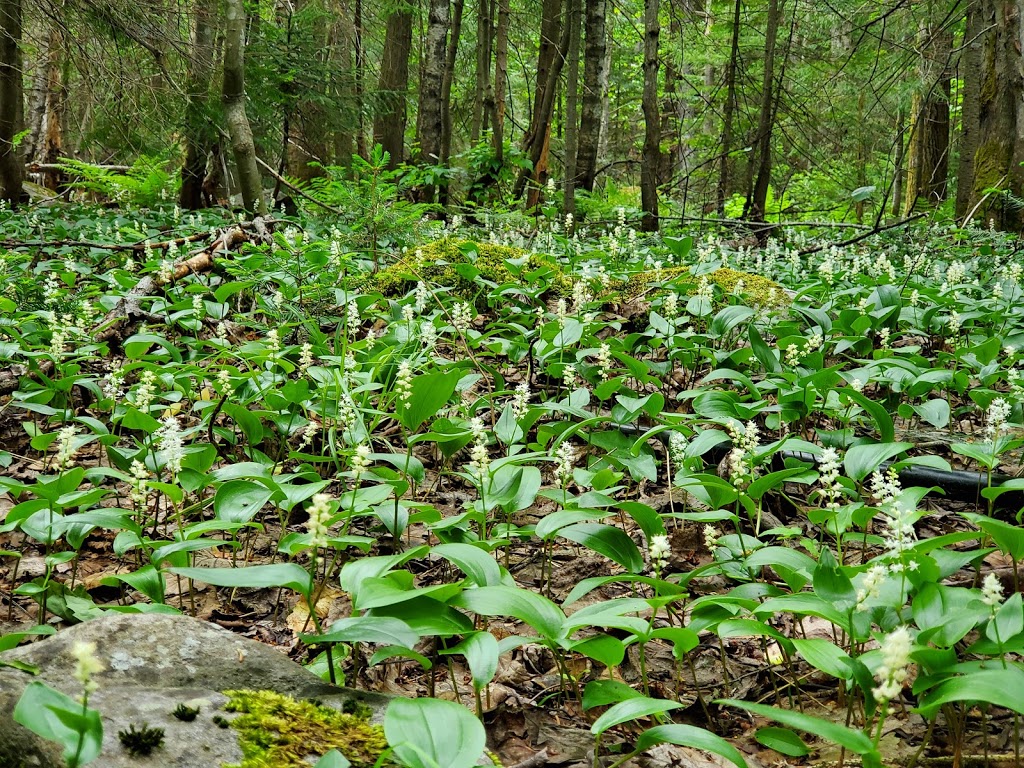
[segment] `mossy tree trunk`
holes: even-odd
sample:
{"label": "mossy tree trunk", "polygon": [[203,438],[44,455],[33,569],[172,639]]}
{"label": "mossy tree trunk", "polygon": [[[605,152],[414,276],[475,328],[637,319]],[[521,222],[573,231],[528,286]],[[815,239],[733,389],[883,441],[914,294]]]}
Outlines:
{"label": "mossy tree trunk", "polygon": [[[978,0],[974,12],[977,18],[969,19],[968,30],[978,30],[978,51],[968,51],[968,57],[977,56],[966,66],[964,118],[965,143],[961,153],[973,150],[968,164],[962,163],[959,184],[967,186],[962,213],[964,217],[977,217],[1001,230],[1018,232],[1024,229],[1024,91],[1024,62],[1020,46],[1024,0]],[[973,117],[975,108],[977,112],[977,124],[969,124],[968,119]]]}
{"label": "mossy tree trunk", "polygon": [[263,193],[261,176],[257,165],[255,147],[251,127],[246,114],[246,99],[244,83],[244,40],[246,16],[243,0],[225,0],[226,15],[222,97],[225,116],[237,170],[243,208],[250,212],[265,214],[267,210]]}
{"label": "mossy tree trunk", "polygon": [[[419,147],[419,163],[425,166],[438,165],[442,160],[441,140],[444,132],[443,123],[442,98],[445,74],[449,20],[449,0],[430,0],[427,27],[423,50],[423,63],[421,72],[417,121],[417,135]],[[433,202],[436,185],[426,185],[418,191],[418,198],[425,202]]]}
{"label": "mossy tree trunk", "polygon": [[608,72],[606,66],[606,53],[607,41],[606,18],[607,0],[585,0],[585,33],[583,87],[578,149],[577,153],[575,187],[591,192],[594,188],[601,131],[601,113],[608,82]]}

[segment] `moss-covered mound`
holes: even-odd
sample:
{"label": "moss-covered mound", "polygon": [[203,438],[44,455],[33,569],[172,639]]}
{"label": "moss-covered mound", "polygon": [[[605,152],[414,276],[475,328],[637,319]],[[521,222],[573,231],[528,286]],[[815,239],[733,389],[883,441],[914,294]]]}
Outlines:
{"label": "moss-covered mound", "polygon": [[336,748],[357,768],[373,766],[388,746],[382,728],[369,723],[367,713],[347,714],[325,706],[268,691],[237,690],[224,692],[229,698],[225,711],[241,713],[229,723],[239,734],[239,742],[244,756],[242,762],[223,768],[308,768],[310,755],[318,757]]}
{"label": "moss-covered mound", "polygon": [[[720,268],[706,275],[709,282],[720,287],[725,294],[732,293],[740,282],[743,281],[743,292],[755,306],[783,307],[789,303],[789,297],[781,286],[773,281],[758,275],[739,271],[728,268]],[[626,281],[617,287],[624,300],[632,301],[644,294],[655,284],[669,282],[689,272],[690,267],[683,266],[656,270],[650,270],[634,274]]]}
{"label": "moss-covered mound", "polygon": [[418,281],[450,288],[454,294],[467,298],[474,296],[481,286],[474,278],[472,270],[458,270],[457,265],[472,265],[483,279],[500,284],[520,281],[509,267],[508,261],[524,263],[523,272],[527,273],[542,269],[550,270],[551,291],[559,295],[571,293],[573,283],[554,259],[515,248],[452,238],[443,238],[410,252],[405,258],[375,273],[357,279],[351,286],[355,290],[378,292],[387,297],[401,296],[413,289]]}

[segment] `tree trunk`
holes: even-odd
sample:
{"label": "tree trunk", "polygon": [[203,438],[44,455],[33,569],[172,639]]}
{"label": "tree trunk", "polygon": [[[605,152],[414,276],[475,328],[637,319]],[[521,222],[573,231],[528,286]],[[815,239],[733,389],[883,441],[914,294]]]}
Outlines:
{"label": "tree trunk", "polygon": [[491,43],[492,33],[490,20],[491,16],[491,5],[490,0],[477,0],[477,13],[476,80],[470,136],[471,144],[475,145],[481,138],[485,123],[487,94],[490,87],[490,73]]}
{"label": "tree trunk", "polygon": [[648,232],[659,231],[659,217],[657,184],[660,159],[661,120],[658,97],[658,49],[660,32],[659,11],[659,0],[644,0],[644,43],[642,109],[644,115],[645,133],[641,170],[641,204],[643,215],[640,230]]}
{"label": "tree trunk", "polygon": [[737,108],[736,74],[739,55],[739,38],[742,7],[742,0],[735,0],[732,21],[730,55],[725,74],[725,84],[726,98],[723,113],[723,123],[718,182],[716,190],[716,209],[719,216],[724,215],[725,203],[730,191],[731,154],[733,150],[735,113]]}
{"label": "tree trunk", "polygon": [[21,0],[0,0],[0,199],[15,207],[23,198],[24,161],[20,152],[14,141],[21,129],[24,111],[21,56],[22,18]]}
{"label": "tree trunk", "polygon": [[585,15],[585,37],[583,91],[579,137],[579,145],[577,153],[575,186],[591,193],[594,189],[601,130],[601,112],[607,86],[608,76],[605,56],[607,44],[606,18],[607,0],[586,0]]}
{"label": "tree trunk", "polygon": [[543,0],[540,44],[538,53],[537,80],[531,123],[524,137],[523,148],[531,164],[531,169],[524,169],[517,178],[514,193],[517,198],[523,196],[529,182],[533,184],[526,199],[526,208],[536,207],[539,197],[539,191],[546,181],[552,117],[559,78],[568,44],[569,24],[562,24],[562,0]]}
{"label": "tree trunk", "polygon": [[1024,227],[1024,208],[1019,204],[1024,192],[1024,74],[1020,46],[1022,1],[1006,2],[1002,0],[981,0],[977,3],[978,27],[981,31],[981,67],[974,74],[982,77],[964,85],[978,97],[978,132],[971,177],[961,177],[960,183],[969,185],[970,195],[967,212],[1002,230],[1018,232]]}
{"label": "tree trunk", "polygon": [[364,99],[365,89],[364,75],[365,59],[365,51],[363,41],[363,7],[362,0],[355,0],[354,19],[353,23],[354,31],[354,50],[355,66],[353,74],[353,87],[355,96],[357,116],[357,126],[355,140],[355,150],[358,155],[366,160],[369,156],[366,137],[365,111],[366,107]]}
{"label": "tree trunk", "polygon": [[[441,164],[442,155],[441,141],[443,133],[442,96],[445,71],[448,27],[449,23],[449,0],[430,0],[429,13],[423,55],[423,63],[420,80],[418,113],[417,118],[417,135],[419,147],[419,164],[427,166]],[[419,190],[418,195],[423,202],[433,202],[435,187],[431,185]]]}
{"label": "tree trunk", "polygon": [[378,85],[382,102],[375,115],[374,126],[374,139],[390,156],[388,167],[394,169],[404,161],[404,141],[407,118],[407,95],[409,79],[409,61],[412,43],[412,14],[408,7],[402,7],[389,15]]}
{"label": "tree trunk", "polygon": [[243,0],[225,0],[226,22],[225,30],[222,98],[225,116],[237,170],[243,208],[247,211],[266,215],[267,209],[262,188],[262,180],[258,169],[252,132],[246,113],[244,78],[244,44],[245,12]]}
{"label": "tree trunk", "polygon": [[771,153],[773,126],[776,104],[774,72],[775,52],[781,13],[778,0],[769,0],[765,34],[764,70],[757,139],[757,174],[745,213],[753,221],[765,221],[766,206],[771,177],[772,159]]}
{"label": "tree trunk", "polygon": [[905,168],[904,168],[906,143],[904,137],[906,126],[905,108],[901,106],[897,112],[896,138],[894,164],[894,172],[891,213],[895,217],[900,215],[903,197]]}
{"label": "tree trunk", "polygon": [[196,0],[194,7],[195,28],[185,88],[186,96],[184,129],[185,159],[181,171],[181,186],[179,194],[179,204],[182,209],[193,210],[204,207],[203,183],[206,176],[207,159],[210,149],[216,138],[212,127],[208,105],[209,90],[213,74],[213,9],[209,0]]}
{"label": "tree trunk", "polygon": [[977,4],[972,2],[967,5],[963,52],[960,61],[960,72],[963,83],[961,113],[961,130],[955,211],[957,219],[963,221],[970,212],[974,174],[974,160],[977,149],[980,129],[980,95],[982,84],[982,39],[980,35],[980,12]]}
{"label": "tree trunk", "polygon": [[563,192],[563,207],[565,212],[575,214],[575,191],[576,163],[579,139],[578,98],[580,46],[581,0],[569,0],[569,8],[567,22],[569,26],[569,38],[567,56],[566,99],[564,124],[565,128],[564,157],[565,168]]}
{"label": "tree trunk", "polygon": [[[452,10],[451,30],[447,46],[441,92],[441,118],[440,161],[442,165],[448,166],[451,158],[452,140],[451,93],[456,69],[458,46],[460,41],[463,15],[465,4],[464,0],[455,0]],[[442,195],[446,197],[446,190],[442,187]]]}
{"label": "tree trunk", "polygon": [[355,35],[354,23],[346,3],[338,5],[338,15],[332,29],[331,54],[335,66],[343,75],[341,82],[336,84],[336,92],[346,107],[346,117],[338,124],[333,136],[333,165],[346,167],[350,167],[355,148],[355,140],[358,118],[352,120],[350,116],[360,107],[354,91],[353,43]]}
{"label": "tree trunk", "polygon": [[510,18],[510,0],[497,0],[497,22],[494,45],[495,45],[494,94],[493,132],[492,141],[494,149],[496,166],[500,169],[504,164],[504,147],[505,133],[504,129],[508,88],[508,38]]}
{"label": "tree trunk", "polygon": [[919,37],[923,57],[920,64],[921,91],[915,93],[911,112],[912,117],[904,211],[906,215],[914,211],[920,201],[924,206],[933,206],[946,199],[949,155],[951,64],[953,44],[952,32],[935,25],[923,23]]}

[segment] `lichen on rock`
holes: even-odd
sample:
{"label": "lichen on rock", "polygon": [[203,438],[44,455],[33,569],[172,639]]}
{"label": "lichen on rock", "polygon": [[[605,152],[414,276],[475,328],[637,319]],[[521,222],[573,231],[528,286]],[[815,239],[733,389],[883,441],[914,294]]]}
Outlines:
{"label": "lichen on rock", "polygon": [[309,768],[308,758],[321,756],[333,749],[338,749],[356,768],[373,766],[388,746],[381,726],[370,724],[369,710],[347,713],[310,701],[302,701],[270,691],[236,690],[223,692],[230,698],[223,710],[240,714],[229,722],[237,733],[244,758],[240,763],[228,764],[223,768]]}

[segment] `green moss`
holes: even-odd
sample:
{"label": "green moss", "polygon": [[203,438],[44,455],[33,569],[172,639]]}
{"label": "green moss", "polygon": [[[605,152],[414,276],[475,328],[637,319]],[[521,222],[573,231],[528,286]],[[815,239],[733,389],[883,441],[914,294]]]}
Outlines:
{"label": "green moss", "polygon": [[[418,248],[396,263],[375,273],[358,278],[350,285],[351,289],[378,292],[387,297],[401,296],[411,291],[419,280],[450,288],[454,294],[470,299],[479,291],[480,285],[476,280],[458,271],[455,265],[472,264],[484,279],[499,284],[520,282],[506,262],[526,259],[524,271],[529,272],[544,268],[550,270],[551,290],[558,295],[571,293],[573,283],[553,258],[538,254],[529,254],[521,249],[452,238],[445,238]],[[467,253],[473,251],[477,254],[474,260]]]}
{"label": "green moss", "polygon": [[231,727],[239,732],[239,741],[243,754],[243,761],[223,768],[308,768],[307,756],[321,756],[332,749],[338,749],[356,768],[373,765],[388,746],[382,728],[368,722],[368,711],[360,710],[354,714],[346,713],[308,701],[301,701],[270,691],[237,690],[224,692],[229,698],[224,710],[241,713],[231,721]]}
{"label": "green moss", "polygon": [[[743,294],[756,306],[784,306],[789,303],[789,298],[780,285],[761,276],[728,268],[720,268],[707,275],[708,280],[721,288],[724,293],[732,293],[739,282],[743,280]],[[632,301],[643,295],[654,285],[671,281],[688,273],[690,267],[682,266],[658,270],[652,270],[636,273],[618,287],[624,299]]]}

